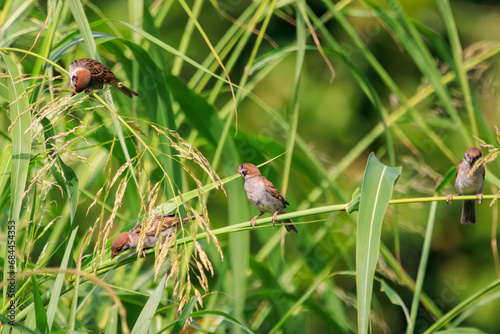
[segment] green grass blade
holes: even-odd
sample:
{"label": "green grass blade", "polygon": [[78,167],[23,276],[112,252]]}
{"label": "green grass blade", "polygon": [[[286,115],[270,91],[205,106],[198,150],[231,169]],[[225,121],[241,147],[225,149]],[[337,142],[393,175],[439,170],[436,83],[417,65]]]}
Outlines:
{"label": "green grass blade", "polygon": [[25,21],[31,10],[34,5],[32,0],[19,0],[10,2],[10,6],[5,3],[6,2],[2,3],[3,7],[0,13],[0,41],[5,41],[13,33],[10,29],[21,22]]}
{"label": "green grass blade", "polygon": [[10,146],[5,147],[0,157],[0,194],[4,194],[7,190],[6,189],[10,175],[11,168],[12,150],[12,146],[8,145]]}
{"label": "green grass blade", "polygon": [[475,328],[454,328],[456,329],[452,329],[443,331],[439,331],[438,333],[443,334],[486,334],[486,332],[480,330]]}
{"label": "green grass blade", "polygon": [[481,308],[499,299],[500,299],[500,292],[496,292],[488,295],[488,296],[483,298],[479,301],[467,309],[454,319],[452,323],[450,323],[450,328],[458,328],[460,325],[462,323],[474,313],[478,311]]}
{"label": "green grass blade", "polygon": [[475,114],[474,106],[472,100],[472,95],[467,76],[467,72],[464,67],[462,58],[463,56],[463,52],[458,33],[457,28],[451,8],[450,4],[448,0],[437,0],[436,3],[440,11],[444,21],[451,47],[455,69],[454,69],[461,87],[461,93],[463,94],[465,105],[471,124],[471,128],[474,134],[479,135]]}
{"label": "green grass blade", "polygon": [[77,24],[83,38],[85,46],[86,46],[89,58],[95,59],[99,60],[98,55],[97,49],[87,17],[83,9],[82,3],[78,0],[67,0],[66,2],[68,5]]}
{"label": "green grass blade", "polygon": [[[177,50],[154,36],[135,26],[126,22],[118,20],[110,20],[124,25],[129,28],[133,31],[139,34],[146,39],[162,48],[166,51],[174,55],[174,56],[182,58],[184,62],[190,64],[196,68],[212,76],[225,83],[229,84],[229,81],[225,78],[216,74],[200,64],[194,60],[181,53]],[[236,88],[242,88],[233,83],[232,86]],[[101,22],[106,22],[105,20]]]}
{"label": "green grass blade", "polygon": [[436,216],[438,202],[432,202],[430,210],[426,229],[426,233],[418,270],[417,278],[416,280],[411,309],[411,314],[410,318],[411,320],[406,332],[408,334],[413,334],[414,332],[416,320],[419,304],[420,296],[422,289],[426,271],[427,266],[427,262],[429,258],[429,254],[430,250]]}
{"label": "green grass blade", "polygon": [[295,71],[294,94],[292,100],[291,113],[290,118],[292,121],[288,133],[287,146],[286,144],[287,152],[285,156],[285,161],[283,169],[282,191],[285,196],[288,185],[294,150],[296,140],[299,115],[299,91],[305,53],[306,33],[305,19],[306,13],[304,1],[299,0],[297,3],[298,8],[300,9],[296,14],[297,25],[296,29],[297,33],[297,51]]}
{"label": "green grass blade", "polygon": [[[193,31],[195,27],[194,20],[189,20],[186,24],[179,46],[179,50],[182,54],[186,54]],[[194,19],[198,20],[198,18],[204,3],[204,1],[200,0],[196,0],[193,5],[192,12]],[[172,66],[172,73],[178,76],[181,71],[183,63],[183,58],[176,58]]]}
{"label": "green grass blade", "polygon": [[51,154],[56,154],[57,164],[57,168],[55,165],[50,169],[55,179],[68,198],[70,209],[70,215],[71,227],[73,225],[78,203],[79,196],[78,185],[79,185],[78,178],[73,169],[65,164],[59,156],[59,155],[54,152],[56,149],[56,144],[54,139],[55,135],[53,127],[48,119],[44,118],[41,122],[44,128],[44,134],[46,139],[46,146]]}
{"label": "green grass blade", "polygon": [[372,296],[373,281],[379,253],[381,229],[383,220],[388,203],[391,198],[394,185],[398,178],[401,172],[401,167],[389,167],[382,164],[372,153],[369,157],[363,180],[362,186],[357,229],[356,258],[357,288],[358,312],[358,329],[359,333],[368,333],[370,316],[370,308]]}
{"label": "green grass blade", "polygon": [[305,303],[310,296],[315,292],[320,284],[331,275],[331,271],[337,262],[335,258],[329,262],[318,275],[314,280],[305,293],[301,294],[300,298],[297,300],[287,312],[276,324],[269,332],[269,334],[277,332],[286,322],[290,317],[301,305]]}
{"label": "green grass blade", "polygon": [[408,324],[410,320],[410,316],[407,308],[404,302],[398,293],[394,290],[392,288],[386,281],[382,280],[381,281],[381,289],[387,296],[394,305],[399,305],[402,309],[404,313],[407,322]]}
{"label": "green grass blade", "polygon": [[[54,41],[55,34],[57,30],[60,16],[64,5],[64,1],[50,1],[48,5],[52,7],[50,10],[51,15],[47,19],[49,23],[48,26],[47,33],[38,52],[42,56],[48,58]],[[30,73],[34,76],[36,75],[43,74],[47,71],[47,67],[45,62],[40,58],[36,58],[35,64],[33,69]],[[42,85],[36,87],[35,91],[30,96],[30,102],[37,101],[39,96],[43,89],[44,85],[42,81]],[[35,79],[31,79],[30,85],[36,84],[37,80]]]}
{"label": "green grass blade", "polygon": [[178,319],[175,323],[174,327],[171,332],[171,334],[179,334],[184,326],[184,325],[189,317],[193,309],[196,304],[197,299],[196,297],[192,297],[186,304],[183,309],[182,313],[180,314]]}
{"label": "green grass blade", "polygon": [[35,275],[31,276],[32,286],[33,297],[34,301],[36,317],[36,328],[39,332],[44,334],[49,332],[48,324],[47,319],[47,315],[45,311],[43,303],[41,299],[39,291],[37,281],[36,283]]}
{"label": "green grass blade", "polygon": [[22,323],[14,321],[14,325],[9,325],[10,319],[5,317],[3,314],[0,314],[0,322],[4,323],[3,328],[3,333],[17,333],[16,330],[21,333],[38,334],[40,333],[29,328]]}
{"label": "green grass blade", "polygon": [[[4,61],[7,73],[10,77],[6,79],[9,92],[9,100],[11,101],[10,110],[12,149],[10,197],[10,219],[16,222],[13,235],[17,235],[17,228],[20,216],[22,205],[22,199],[27,179],[31,150],[31,130],[28,129],[31,123],[31,114],[28,110],[28,100],[23,82],[16,82],[14,81],[20,74],[16,64],[10,54],[6,53],[2,53],[2,57]],[[8,261],[4,261],[4,270],[3,277],[9,277],[10,266]],[[6,299],[6,289],[3,289],[3,307],[5,307]],[[8,259],[9,248],[5,247],[4,259]],[[18,264],[14,263],[13,267],[16,268]]]}
{"label": "green grass blade", "polygon": [[105,329],[104,332],[106,334],[117,334],[118,332],[118,323],[119,319],[118,318],[118,308],[115,304],[109,309],[108,314],[108,316]]}
{"label": "green grass blade", "polygon": [[435,193],[439,193],[446,185],[447,184],[456,177],[456,171],[457,167],[455,166],[449,169],[443,178],[443,179],[438,185],[435,190]]}
{"label": "green grass blade", "polygon": [[[401,102],[411,113],[417,123],[436,144],[451,161],[456,161],[455,156],[447,146],[435,132],[431,128],[420,114],[416,111],[395,81],[391,77],[379,61],[366,45],[363,39],[351,24],[348,19],[344,17],[341,11],[336,10],[332,2],[324,0],[325,3],[346,32],[351,38],[365,59],[373,68],[390,90],[395,94]],[[394,127],[395,123],[391,122],[383,106],[375,100],[375,105],[381,112],[384,123],[384,129],[386,132],[386,136],[388,143],[392,142],[385,124],[390,124]],[[334,45],[338,44],[333,39],[329,32],[324,29],[322,30],[328,42]],[[392,163],[393,152],[392,145],[389,145],[389,152]],[[345,60],[348,65],[352,62],[352,58],[348,57]]]}
{"label": "green grass blade", "polygon": [[[141,312],[130,334],[139,334],[148,332],[148,328],[161,300],[164,291],[167,278],[167,272],[159,283],[155,290],[148,300]],[[186,310],[188,307],[186,305]]]}
{"label": "green grass blade", "polygon": [[[59,300],[62,288],[64,282],[65,274],[63,273],[58,273],[54,282],[54,284],[51,290],[51,297],[48,304],[47,309],[47,319],[49,330],[51,329]],[[79,230],[77,225],[70,236],[60,267],[61,270],[65,270],[67,268],[68,262],[73,251],[73,246],[77,231]]]}
{"label": "green grass blade", "polygon": [[452,102],[451,96],[447,88],[440,81],[441,75],[429,50],[425,45],[424,41],[418,33],[413,23],[408,17],[400,3],[395,0],[388,0],[388,4],[396,15],[396,20],[385,12],[372,3],[371,4],[377,11],[377,12],[393,30],[398,37],[398,39],[408,52],[420,70],[430,82],[436,90],[436,94],[440,99],[455,124],[462,134],[467,145],[472,145],[472,140],[458,115],[458,112]]}
{"label": "green grass blade", "polygon": [[191,313],[190,316],[194,318],[195,317],[201,317],[209,315],[225,318],[223,319],[235,325],[244,330],[248,333],[254,333],[254,332],[242,323],[235,318],[229,314],[225,312],[216,310],[202,310],[204,311],[199,311]]}
{"label": "green grass blade", "polygon": [[484,295],[496,288],[500,286],[500,278],[474,294],[462,302],[436,321],[433,325],[423,333],[426,334],[434,333],[448,323],[462,312],[475,303]]}

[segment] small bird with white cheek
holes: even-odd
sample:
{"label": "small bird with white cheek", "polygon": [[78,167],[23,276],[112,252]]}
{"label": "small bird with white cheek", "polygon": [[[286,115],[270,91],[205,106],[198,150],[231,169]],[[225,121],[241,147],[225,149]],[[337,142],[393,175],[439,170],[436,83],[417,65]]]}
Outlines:
{"label": "small bird with white cheek", "polygon": [[[159,240],[166,240],[167,238],[171,238],[175,235],[175,231],[179,223],[190,219],[187,217],[181,219],[171,214],[157,216],[153,224],[146,233],[145,235],[142,253],[145,258],[146,248],[154,248]],[[136,249],[140,238],[144,222],[140,222],[132,229],[128,232],[121,232],[113,241],[111,247],[112,252],[111,259],[112,259],[117,255],[129,249]],[[160,228],[157,224],[161,224]],[[193,215],[191,219],[195,218]]]}
{"label": "small bird with white cheek", "polygon": [[[277,218],[278,213],[282,214],[287,212],[285,207],[289,204],[274,185],[260,173],[259,169],[254,165],[250,163],[245,163],[238,166],[236,172],[240,173],[245,180],[244,186],[248,199],[255,208],[260,211],[260,214],[252,218],[251,225],[255,228],[256,219],[266,213],[274,213],[272,218],[273,226]],[[299,233],[297,228],[291,219],[287,219],[282,222],[289,224],[285,225],[286,231],[293,231]]]}
{"label": "small bird with white cheek", "polygon": [[[457,168],[455,187],[458,192],[458,195],[477,195],[478,203],[481,204],[483,195],[485,173],[485,169],[484,165],[480,165],[471,173],[472,170],[476,161],[482,157],[482,154],[480,149],[476,147],[469,147],[466,152],[463,159],[459,164]],[[461,224],[466,224],[468,223],[475,224],[476,220],[475,205],[475,200],[464,200],[462,205]],[[447,195],[447,201],[450,205],[453,195]]]}
{"label": "small bird with white cheek", "polygon": [[84,91],[88,94],[90,90],[102,89],[105,84],[109,84],[118,88],[119,90],[130,98],[134,96],[140,96],[138,93],[125,86],[123,83],[118,80],[111,70],[97,60],[85,58],[73,61],[69,66],[69,74],[72,88],[75,94]]}

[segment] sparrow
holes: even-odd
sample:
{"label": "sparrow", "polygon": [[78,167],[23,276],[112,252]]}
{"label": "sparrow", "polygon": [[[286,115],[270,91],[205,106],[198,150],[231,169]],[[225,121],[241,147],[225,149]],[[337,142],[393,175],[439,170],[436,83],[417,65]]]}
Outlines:
{"label": "sparrow", "polygon": [[[240,173],[243,178],[245,179],[244,188],[248,198],[251,203],[256,209],[260,211],[260,214],[252,218],[251,225],[255,228],[256,219],[266,213],[274,213],[272,217],[273,226],[274,226],[278,213],[282,214],[287,212],[285,207],[289,204],[274,185],[260,173],[259,169],[254,165],[250,163],[245,163],[238,166],[235,172]],[[290,225],[285,225],[286,231],[293,231],[299,233],[297,228],[291,219],[283,220],[284,223],[290,223]]]}
{"label": "sparrow", "polygon": [[[456,175],[455,187],[458,192],[458,195],[477,195],[478,203],[481,204],[483,195],[485,173],[485,169],[484,165],[481,165],[475,169],[472,173],[470,173],[476,161],[482,157],[482,153],[480,149],[476,147],[469,147],[466,152],[463,159],[458,165]],[[464,200],[462,204],[461,224],[466,224],[468,223],[475,224],[476,220],[475,207],[475,200]],[[454,195],[447,195],[447,202],[450,204]]]}
{"label": "sparrow", "polygon": [[97,60],[84,58],[73,61],[69,66],[69,75],[71,82],[71,84],[74,94],[84,91],[88,93],[90,90],[101,89],[103,88],[104,84],[109,84],[114,86],[130,98],[134,96],[140,96],[138,93],[125,86],[123,83],[118,80],[111,70]]}
{"label": "sparrow", "polygon": [[[146,249],[155,247],[159,239],[165,240],[174,236],[178,223],[187,221],[189,218],[194,219],[194,216],[181,219],[171,214],[164,215],[160,215],[156,217],[154,222],[150,229],[146,232],[144,240],[144,248],[141,252],[145,258]],[[129,249],[135,249],[139,243],[139,241],[144,222],[140,222],[128,232],[122,232],[114,239],[111,245],[111,252],[112,250],[111,259],[112,259],[117,255]],[[161,224],[160,231],[157,231],[159,222]]]}

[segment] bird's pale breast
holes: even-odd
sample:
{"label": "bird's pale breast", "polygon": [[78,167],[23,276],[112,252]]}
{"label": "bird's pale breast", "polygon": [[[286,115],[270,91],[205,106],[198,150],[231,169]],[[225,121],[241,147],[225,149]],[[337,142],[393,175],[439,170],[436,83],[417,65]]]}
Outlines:
{"label": "bird's pale breast", "polygon": [[460,194],[467,195],[482,193],[484,185],[483,177],[484,171],[484,166],[481,166],[475,170],[470,176],[468,175],[471,169],[471,167],[465,168],[461,171],[459,171],[460,177],[457,177],[456,181],[455,186],[457,190]]}
{"label": "bird's pale breast", "polygon": [[271,195],[266,189],[262,182],[250,182],[246,181],[244,187],[248,198],[252,205],[258,210],[262,212],[274,212],[283,208],[284,206],[282,202],[278,199]]}

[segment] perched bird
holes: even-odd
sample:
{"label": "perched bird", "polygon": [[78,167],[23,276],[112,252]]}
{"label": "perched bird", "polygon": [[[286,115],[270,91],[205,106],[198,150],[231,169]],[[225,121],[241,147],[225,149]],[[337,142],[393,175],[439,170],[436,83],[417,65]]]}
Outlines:
{"label": "perched bird", "polygon": [[123,85],[107,67],[98,61],[92,59],[84,58],[73,61],[69,66],[69,75],[74,93],[79,93],[83,91],[88,93],[90,90],[101,89],[103,88],[104,84],[109,84],[114,86],[130,98],[134,96],[140,96],[138,93]]}
{"label": "perched bird", "polygon": [[[145,257],[146,249],[155,247],[159,239],[166,240],[166,239],[174,236],[178,223],[188,221],[188,217],[181,219],[171,214],[164,215],[160,215],[156,217],[154,222],[150,229],[145,233],[143,255]],[[111,259],[112,259],[117,255],[129,249],[135,249],[139,243],[139,241],[144,222],[140,222],[132,229],[128,232],[121,232],[113,241],[111,247],[112,252]],[[161,223],[160,231],[158,231],[158,224]],[[193,215],[191,218],[194,219]]]}
{"label": "perched bird", "polygon": [[[259,169],[254,165],[250,163],[245,163],[238,166],[236,172],[240,173],[245,180],[244,186],[248,199],[255,208],[260,211],[260,214],[251,219],[251,225],[255,228],[255,220],[266,212],[273,213],[272,221],[274,226],[278,213],[282,214],[287,212],[285,207],[289,204],[274,185],[260,173]],[[290,223],[290,225],[285,225],[286,231],[293,231],[299,233],[297,228],[291,219],[283,220],[284,223]]]}
{"label": "perched bird", "polygon": [[[456,175],[455,187],[458,192],[458,195],[477,195],[479,205],[482,202],[485,173],[485,169],[484,165],[481,165],[475,169],[472,173],[470,173],[476,161],[482,157],[482,154],[480,149],[476,147],[469,147],[466,152],[463,159],[458,165]],[[475,224],[476,220],[475,207],[475,200],[464,200],[462,205],[461,224],[466,224],[468,223]],[[447,195],[447,201],[450,205],[453,195]]]}

